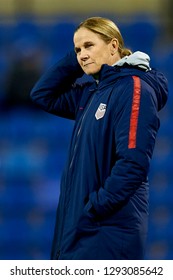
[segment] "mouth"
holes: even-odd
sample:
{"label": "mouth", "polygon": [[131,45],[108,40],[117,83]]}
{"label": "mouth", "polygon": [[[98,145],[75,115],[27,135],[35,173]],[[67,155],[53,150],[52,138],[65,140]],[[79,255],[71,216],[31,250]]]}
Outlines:
{"label": "mouth", "polygon": [[82,66],[85,67],[94,63],[92,62],[88,63],[87,63]]}

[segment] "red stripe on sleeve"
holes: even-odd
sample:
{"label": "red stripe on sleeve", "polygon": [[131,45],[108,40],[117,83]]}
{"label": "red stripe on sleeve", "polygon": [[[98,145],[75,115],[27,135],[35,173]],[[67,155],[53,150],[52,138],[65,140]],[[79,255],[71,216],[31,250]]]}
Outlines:
{"label": "red stripe on sleeve", "polygon": [[131,109],[130,123],[129,136],[128,147],[129,149],[136,148],[136,141],[137,131],[138,121],[140,105],[141,91],[141,85],[140,78],[135,76],[133,76],[134,86],[133,93],[132,110]]}

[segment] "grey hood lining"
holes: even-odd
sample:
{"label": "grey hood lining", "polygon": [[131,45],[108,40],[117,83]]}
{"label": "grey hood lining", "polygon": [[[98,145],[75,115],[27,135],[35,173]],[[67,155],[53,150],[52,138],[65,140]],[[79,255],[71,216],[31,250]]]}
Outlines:
{"label": "grey hood lining", "polygon": [[146,71],[151,70],[150,65],[150,57],[146,53],[138,51],[137,51],[132,54],[128,56],[126,56],[121,59],[113,65],[111,66],[123,66],[124,64],[128,64],[130,66],[135,66],[142,69]]}

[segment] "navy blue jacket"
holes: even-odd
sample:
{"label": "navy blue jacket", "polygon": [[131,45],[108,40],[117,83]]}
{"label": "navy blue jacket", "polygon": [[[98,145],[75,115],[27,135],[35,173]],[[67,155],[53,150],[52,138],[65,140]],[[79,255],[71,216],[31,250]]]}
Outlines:
{"label": "navy blue jacket", "polygon": [[49,69],[39,80],[31,92],[32,101],[46,111],[58,116],[75,120],[68,159],[62,178],[51,257],[53,259],[97,259],[143,259],[147,233],[148,213],[148,194],[149,190],[148,179],[148,173],[159,125],[158,111],[165,105],[167,98],[167,82],[163,74],[154,70],[146,71],[138,67],[129,66],[125,63],[122,67],[103,65],[100,72],[99,83],[95,81],[78,85],[74,83],[83,73],[76,59],[76,55],[72,52]]}

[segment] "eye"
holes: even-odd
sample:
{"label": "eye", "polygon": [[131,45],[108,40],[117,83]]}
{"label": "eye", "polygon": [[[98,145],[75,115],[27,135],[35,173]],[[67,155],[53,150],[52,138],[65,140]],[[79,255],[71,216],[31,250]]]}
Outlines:
{"label": "eye", "polygon": [[89,48],[93,46],[93,43],[89,43],[91,42],[85,44],[85,48]]}
{"label": "eye", "polygon": [[75,53],[78,54],[79,53],[81,49],[79,48],[75,48]]}

